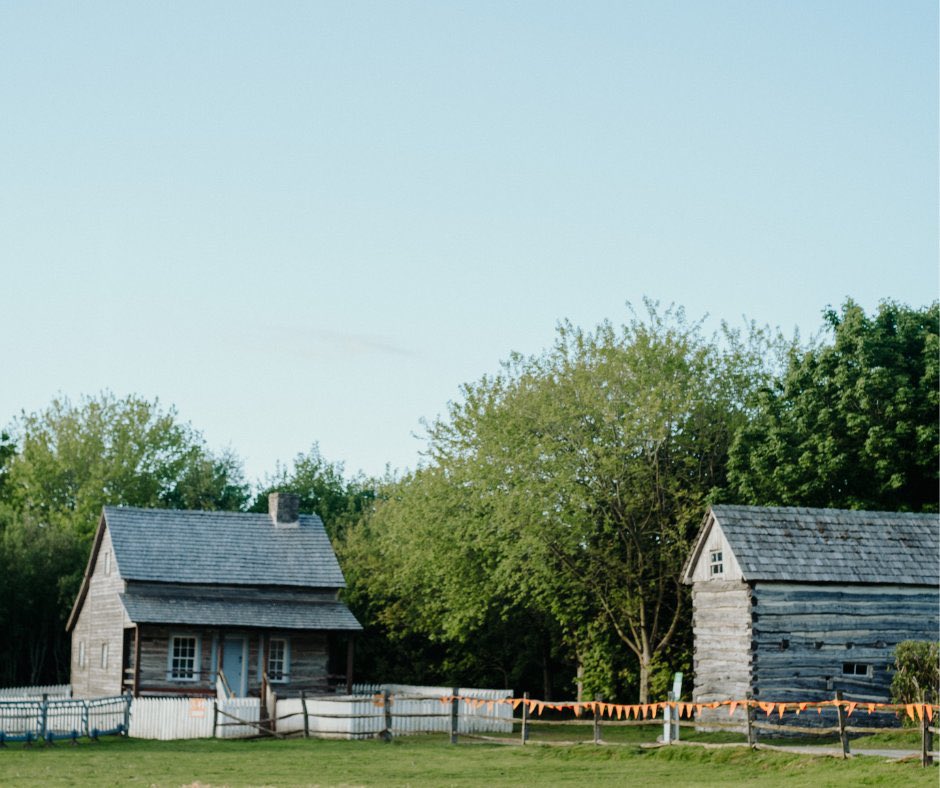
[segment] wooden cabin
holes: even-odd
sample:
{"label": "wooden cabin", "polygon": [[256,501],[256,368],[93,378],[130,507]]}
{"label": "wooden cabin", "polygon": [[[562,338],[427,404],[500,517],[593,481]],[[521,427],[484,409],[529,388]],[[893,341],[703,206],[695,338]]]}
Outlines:
{"label": "wooden cabin", "polygon": [[907,639],[937,640],[940,623],[938,515],[799,508],[720,506],[709,509],[684,572],[684,582],[693,586],[694,678],[693,703],[752,697],[769,701],[807,701],[831,699],[835,690],[842,690],[847,698],[864,701],[888,700],[896,645]]}
{"label": "wooden cabin", "polygon": [[84,578],[66,627],[72,634],[71,681],[74,697],[108,696],[130,691],[135,695],[263,695],[266,685],[283,697],[304,691],[323,692],[329,688],[331,675],[345,669],[346,684],[351,683],[353,635],[362,627],[337,596],[345,581],[320,517],[299,514],[297,495],[271,494],[268,514],[104,507]]}

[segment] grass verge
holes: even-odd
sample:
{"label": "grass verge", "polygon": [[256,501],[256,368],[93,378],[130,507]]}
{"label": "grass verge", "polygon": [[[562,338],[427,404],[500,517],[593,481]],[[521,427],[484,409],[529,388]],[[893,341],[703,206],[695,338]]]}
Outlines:
{"label": "grass verge", "polygon": [[441,735],[398,739],[388,744],[378,741],[262,740],[240,741],[200,740],[161,742],[114,738],[95,744],[84,742],[75,747],[64,744],[43,748],[10,747],[0,751],[0,785],[220,785],[417,786],[538,785],[642,785],[666,783],[674,786],[729,785],[795,786],[890,785],[937,785],[937,768],[925,769],[912,762],[888,762],[874,757],[846,760],[743,749],[708,750],[690,747],[643,750],[636,746],[509,746],[463,742],[453,747]]}

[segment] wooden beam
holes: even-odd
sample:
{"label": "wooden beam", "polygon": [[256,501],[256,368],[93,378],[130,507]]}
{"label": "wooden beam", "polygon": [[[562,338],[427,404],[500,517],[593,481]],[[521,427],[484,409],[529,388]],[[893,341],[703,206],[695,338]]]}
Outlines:
{"label": "wooden beam", "polygon": [[135,627],[134,650],[134,663],[133,686],[133,694],[135,698],[139,695],[140,681],[141,638],[140,637],[140,625],[136,623]]}

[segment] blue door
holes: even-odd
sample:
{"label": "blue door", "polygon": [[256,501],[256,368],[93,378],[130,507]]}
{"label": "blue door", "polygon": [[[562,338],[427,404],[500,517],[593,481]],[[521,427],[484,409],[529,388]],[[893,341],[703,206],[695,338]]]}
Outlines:
{"label": "blue door", "polygon": [[247,692],[247,676],[244,651],[245,651],[245,639],[241,637],[225,637],[223,645],[223,655],[222,670],[232,692],[237,696],[245,696]]}

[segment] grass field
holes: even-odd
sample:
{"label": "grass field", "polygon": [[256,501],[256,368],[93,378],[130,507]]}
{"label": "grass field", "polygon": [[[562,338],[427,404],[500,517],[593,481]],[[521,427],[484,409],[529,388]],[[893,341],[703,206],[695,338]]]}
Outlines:
{"label": "grass field", "polygon": [[740,748],[711,750],[695,747],[641,749],[638,744],[550,746],[509,746],[465,741],[454,747],[444,736],[399,738],[390,744],[378,741],[264,740],[237,741],[203,740],[160,742],[112,738],[101,742],[26,749],[14,745],[0,751],[0,785],[157,785],[175,786],[308,785],[331,786],[371,785],[410,786],[577,785],[789,785],[938,785],[938,768],[923,769],[917,762],[888,762],[881,758],[860,757],[848,761]]}

